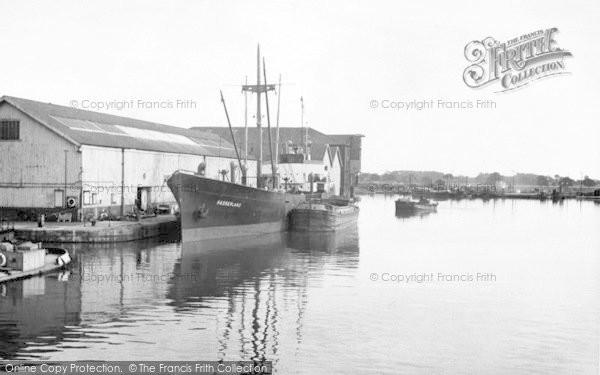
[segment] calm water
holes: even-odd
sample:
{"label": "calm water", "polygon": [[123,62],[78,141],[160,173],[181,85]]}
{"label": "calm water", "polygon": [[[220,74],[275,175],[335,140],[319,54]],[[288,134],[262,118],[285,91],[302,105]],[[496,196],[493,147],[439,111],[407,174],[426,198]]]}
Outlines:
{"label": "calm water", "polygon": [[[49,275],[0,286],[0,356],[4,359],[42,359],[55,360],[100,359],[229,360],[266,359],[274,361],[275,370],[281,374],[338,373],[437,374],[485,373],[490,374],[597,374],[599,357],[600,283],[600,205],[570,201],[561,205],[534,201],[442,201],[436,213],[420,217],[396,218],[392,198],[363,196],[358,226],[336,235],[285,234],[261,238],[193,244],[157,241],[106,246],[78,246],[72,249],[77,259],[69,273]],[[488,274],[488,281],[477,280],[477,274]]]}

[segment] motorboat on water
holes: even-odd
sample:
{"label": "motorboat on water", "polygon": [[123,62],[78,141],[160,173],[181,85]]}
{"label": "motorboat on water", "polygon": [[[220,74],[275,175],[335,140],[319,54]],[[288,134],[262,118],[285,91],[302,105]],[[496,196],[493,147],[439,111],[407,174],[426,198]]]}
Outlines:
{"label": "motorboat on water", "polygon": [[396,211],[411,212],[426,211],[430,211],[432,212],[437,210],[438,202],[432,201],[421,196],[419,200],[415,200],[403,198],[400,198],[395,201]]}

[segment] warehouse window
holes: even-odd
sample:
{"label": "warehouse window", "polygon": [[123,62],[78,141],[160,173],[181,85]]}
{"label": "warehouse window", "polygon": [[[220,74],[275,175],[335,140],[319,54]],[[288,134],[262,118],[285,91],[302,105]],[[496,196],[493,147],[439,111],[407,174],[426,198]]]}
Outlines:
{"label": "warehouse window", "polygon": [[91,204],[90,199],[90,191],[83,191],[83,204],[85,205],[89,205]]}
{"label": "warehouse window", "polygon": [[20,124],[18,120],[0,119],[0,140],[19,140],[19,136]]}

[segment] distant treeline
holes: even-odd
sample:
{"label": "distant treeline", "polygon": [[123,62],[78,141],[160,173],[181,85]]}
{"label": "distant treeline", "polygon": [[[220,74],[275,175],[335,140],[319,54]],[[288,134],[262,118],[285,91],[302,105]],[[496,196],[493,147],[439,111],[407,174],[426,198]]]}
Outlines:
{"label": "distant treeline", "polygon": [[585,176],[583,180],[579,179],[575,180],[567,176],[547,176],[528,173],[518,173],[513,176],[504,176],[497,172],[489,173],[481,173],[474,177],[460,175],[456,175],[434,171],[395,171],[382,174],[370,173],[361,173],[359,179],[359,183],[395,183],[407,185],[409,184],[424,185],[463,185],[467,184],[474,185],[478,184],[485,185],[495,185],[499,183],[504,183],[508,186],[514,185],[517,186],[569,186],[582,185],[586,187],[591,187],[600,185],[600,180],[595,180]]}

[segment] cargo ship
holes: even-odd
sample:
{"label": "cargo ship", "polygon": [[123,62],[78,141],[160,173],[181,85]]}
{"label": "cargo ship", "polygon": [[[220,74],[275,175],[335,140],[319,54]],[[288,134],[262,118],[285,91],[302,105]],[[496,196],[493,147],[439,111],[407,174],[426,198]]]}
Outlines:
{"label": "cargo ship", "polygon": [[[271,160],[271,187],[262,172],[263,148],[261,122],[261,95],[264,94],[267,107],[267,117],[270,131],[270,123],[268,111],[268,91],[275,90],[275,85],[266,83],[266,70],[261,71],[260,49],[257,51],[257,85],[243,85],[241,90],[257,94],[257,103],[256,116],[258,132],[258,147],[256,179],[256,186],[249,186],[246,171],[240,157],[222,93],[221,98],[227,118],[240,171],[242,172],[242,184],[208,178],[199,173],[177,170],[166,182],[179,205],[182,237],[183,242],[220,238],[246,236],[283,231],[288,229],[288,215],[291,210],[305,200],[305,196],[297,192],[288,192],[280,189],[275,173],[274,160]],[[261,84],[261,73],[264,73],[264,83]]]}
{"label": "cargo ship", "polygon": [[243,236],[266,233],[271,233],[286,230],[288,225],[288,212],[304,200],[304,195],[284,192],[266,190],[234,183],[207,178],[193,172],[177,171],[168,179],[167,184],[173,193],[179,205],[182,236],[183,242],[220,238]]}

